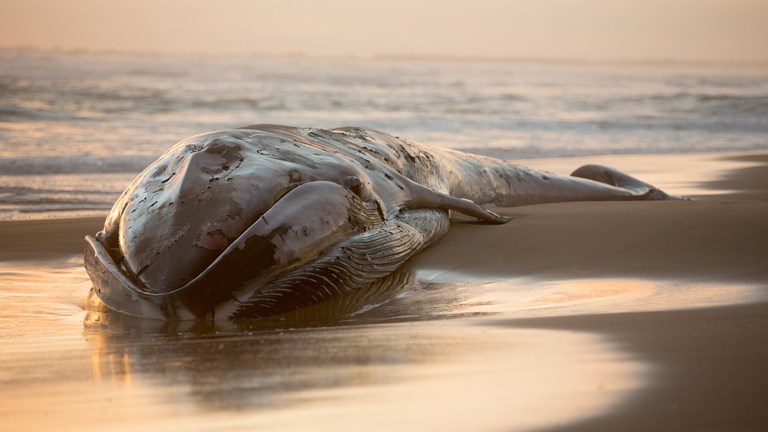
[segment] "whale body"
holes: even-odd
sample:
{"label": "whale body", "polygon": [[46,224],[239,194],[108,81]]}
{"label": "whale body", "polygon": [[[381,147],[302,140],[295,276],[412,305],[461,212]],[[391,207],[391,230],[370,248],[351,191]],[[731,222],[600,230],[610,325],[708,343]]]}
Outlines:
{"label": "whale body", "polygon": [[269,316],[318,303],[374,282],[396,271],[407,259],[437,241],[450,229],[450,211],[457,211],[491,224],[506,223],[507,219],[487,209],[482,205],[508,206],[569,201],[606,200],[652,200],[675,199],[657,188],[611,168],[595,165],[583,166],[567,177],[534,170],[497,159],[426,146],[381,132],[358,128],[318,129],[254,124],[243,128],[208,132],[190,137],[174,145],[135,179],[115,203],[100,233],[86,237],[85,267],[93,283],[93,293],[110,308],[126,314],[161,319],[228,319]]}

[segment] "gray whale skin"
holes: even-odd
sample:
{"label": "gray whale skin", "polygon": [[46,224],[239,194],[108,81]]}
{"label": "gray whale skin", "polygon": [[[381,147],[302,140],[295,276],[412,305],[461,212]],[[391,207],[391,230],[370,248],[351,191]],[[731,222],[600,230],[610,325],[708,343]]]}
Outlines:
{"label": "gray whale skin", "polygon": [[364,286],[391,274],[411,256],[434,243],[449,230],[449,211],[457,211],[489,223],[504,223],[508,220],[480,206],[484,204],[507,206],[566,201],[675,199],[656,188],[613,169],[595,165],[582,166],[570,176],[559,176],[518,166],[502,160],[426,146],[377,131],[354,128],[328,130],[254,124],[243,128],[202,133],[179,142],[143,171],[117,200],[99,233],[86,237],[85,268],[93,283],[93,292],[106,306],[124,314],[168,320],[253,318],[273,315],[318,303]]}

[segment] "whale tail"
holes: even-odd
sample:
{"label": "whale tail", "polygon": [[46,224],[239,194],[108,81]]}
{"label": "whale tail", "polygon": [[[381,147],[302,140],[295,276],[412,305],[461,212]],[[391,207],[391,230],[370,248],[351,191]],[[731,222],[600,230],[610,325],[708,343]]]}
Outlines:
{"label": "whale tail", "polygon": [[595,181],[628,190],[645,200],[687,200],[684,198],[670,195],[650,184],[644,182],[616,169],[601,165],[589,164],[580,167],[570,174],[571,176]]}

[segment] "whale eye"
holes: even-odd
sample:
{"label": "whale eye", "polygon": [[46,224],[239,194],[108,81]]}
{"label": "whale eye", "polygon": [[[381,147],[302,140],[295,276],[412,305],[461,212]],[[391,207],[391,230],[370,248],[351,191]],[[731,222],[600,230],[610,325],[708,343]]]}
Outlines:
{"label": "whale eye", "polygon": [[350,190],[354,193],[359,196],[362,192],[363,188],[363,182],[359,177],[355,176],[350,176],[345,179],[344,186]]}
{"label": "whale eye", "polygon": [[302,180],[302,174],[297,170],[292,170],[288,173],[289,181],[292,183],[300,183]]}

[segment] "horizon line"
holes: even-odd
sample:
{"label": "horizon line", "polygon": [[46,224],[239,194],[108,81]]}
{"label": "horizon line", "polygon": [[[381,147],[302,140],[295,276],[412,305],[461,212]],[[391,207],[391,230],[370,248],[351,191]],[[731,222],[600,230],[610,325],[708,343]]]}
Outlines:
{"label": "horizon line", "polygon": [[336,60],[401,61],[480,63],[511,63],[593,65],[631,65],[684,66],[688,65],[750,67],[768,66],[768,59],[692,59],[656,58],[599,58],[577,57],[549,57],[486,55],[442,54],[374,53],[369,55],[349,54],[310,54],[302,51],[270,52],[234,52],[220,53],[198,52],[168,52],[152,50],[112,49],[84,48],[44,47],[25,45],[17,46],[0,46],[0,52],[36,52],[72,55],[122,55],[126,56],[186,58],[191,57],[214,58],[250,58],[259,57],[279,59]]}

